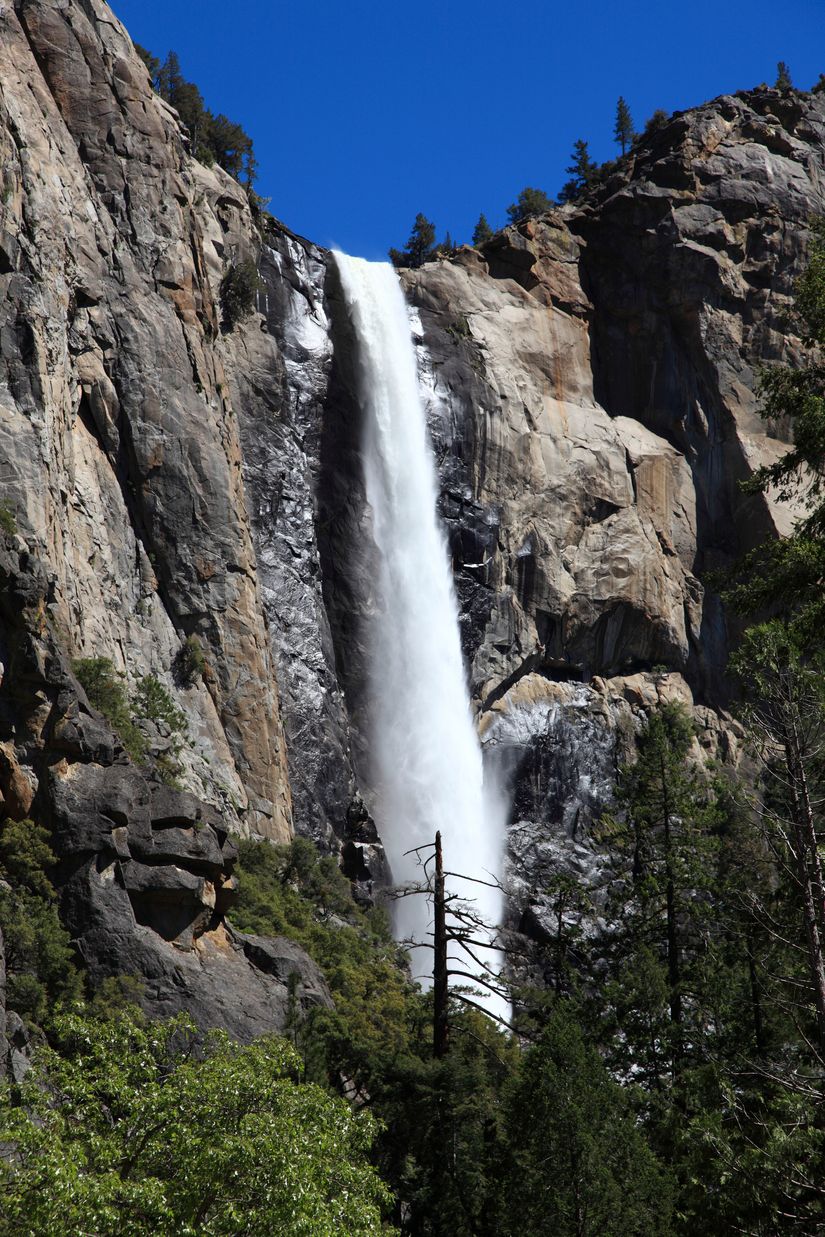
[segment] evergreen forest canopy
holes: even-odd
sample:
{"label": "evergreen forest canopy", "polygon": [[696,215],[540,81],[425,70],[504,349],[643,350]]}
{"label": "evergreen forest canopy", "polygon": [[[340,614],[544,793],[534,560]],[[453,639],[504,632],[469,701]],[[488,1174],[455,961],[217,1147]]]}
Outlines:
{"label": "evergreen forest canopy", "polygon": [[[6,1081],[0,1094],[0,1218],[8,1234],[278,1234],[289,1237],[404,1233],[414,1237],[772,1237],[825,1231],[825,888],[821,852],[825,796],[825,366],[825,223],[813,222],[809,265],[798,286],[797,310],[812,356],[806,368],[767,368],[759,382],[765,418],[792,424],[795,444],[779,462],[754,474],[747,488],[796,497],[802,513],[791,536],[756,547],[726,580],[727,599],[747,628],[730,668],[742,687],[740,717],[750,754],[738,778],[707,760],[688,714],[672,703],[650,714],[638,737],[636,761],[620,771],[614,803],[598,826],[606,864],[602,889],[560,875],[545,892],[554,911],[554,932],[510,957],[513,1027],[502,1029],[453,992],[446,1052],[433,1051],[433,998],[415,987],[381,908],[359,906],[335,861],[301,838],[282,848],[248,841],[240,844],[240,900],[232,918],[240,930],[294,939],[317,961],[335,998],[334,1008],[292,1009],[286,1034],[241,1047],[219,1034],[200,1036],[186,1018],[151,1023],[139,1008],[140,984],[127,976],[90,991],[58,913],[50,834],[31,819],[0,824],[0,923],[6,946],[9,1029],[24,1025],[37,1045],[30,1073]],[[130,701],[101,658],[74,668],[118,727],[171,707],[148,679]],[[193,145],[237,176],[255,166],[238,133],[224,149],[213,135],[218,120],[194,101]],[[401,257],[415,263],[435,245],[435,228],[421,215]],[[550,200],[531,188],[509,209],[520,219]],[[589,168],[586,143],[577,144],[571,175],[584,184]],[[161,91],[182,87],[168,61],[153,72]],[[632,143],[632,119],[617,107],[616,141]],[[482,214],[473,243],[485,244],[493,232]],[[202,673],[197,644],[189,649],[187,674]]]}

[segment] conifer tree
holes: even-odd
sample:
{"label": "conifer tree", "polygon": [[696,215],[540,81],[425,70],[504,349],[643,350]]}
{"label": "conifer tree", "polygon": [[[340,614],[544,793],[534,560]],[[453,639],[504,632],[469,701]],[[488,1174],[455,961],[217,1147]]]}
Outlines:
{"label": "conifer tree", "polygon": [[488,242],[493,237],[494,233],[488,222],[484,213],[481,213],[473,232],[472,243],[474,247],[479,248]]}
{"label": "conifer tree", "polygon": [[541,189],[526,187],[520,193],[516,202],[507,207],[507,213],[511,222],[519,222],[525,219],[536,216],[551,210],[553,205],[545,192]]}
{"label": "conifer tree", "polygon": [[617,103],[616,116],[614,130],[614,137],[617,143],[621,146],[622,156],[626,154],[627,148],[632,144],[635,134],[634,125],[628,105],[621,95]]}
{"label": "conifer tree", "polygon": [[563,202],[573,201],[598,180],[599,166],[590,158],[587,140],[579,139],[574,144],[571,164],[567,167],[566,172],[572,178],[564,186],[559,195],[559,200]]}
{"label": "conifer tree", "polygon": [[825,694],[822,658],[815,655],[804,656],[795,640],[793,630],[778,620],[751,628],[733,662],[747,693],[746,717],[754,745],[762,760],[765,786],[757,809],[766,833],[766,842],[791,882],[792,896],[804,934],[810,994],[820,1051],[825,1060],[825,881],[820,846],[825,785],[822,762],[825,755]]}
{"label": "conifer tree", "polygon": [[792,88],[792,82],[790,70],[788,64],[781,60],[777,65],[777,75],[775,87],[783,90]]}
{"label": "conifer tree", "polygon": [[397,267],[406,267],[415,268],[419,267],[432,258],[436,251],[436,228],[434,223],[426,218],[424,214],[419,212],[416,216],[408,242],[402,251],[392,247],[389,251],[390,261]]}
{"label": "conifer tree", "polygon": [[[660,1060],[657,1052],[647,1059],[646,1072],[655,1086],[666,1060],[673,1078],[679,1073],[686,1038],[685,1024],[690,1014],[685,1005],[686,978],[703,952],[702,941],[715,878],[716,841],[713,830],[720,817],[712,790],[698,774],[690,755],[694,732],[692,723],[680,704],[668,704],[649,717],[638,740],[638,760],[620,772],[616,801],[622,815],[604,820],[605,833],[613,838],[617,863],[614,908],[623,926],[626,955],[619,961],[623,984],[647,974],[645,999],[634,997],[632,1016],[637,1023],[652,993],[650,1030],[640,1040],[664,1046],[665,1056]],[[656,1006],[666,1015],[657,1027]],[[694,993],[698,985],[694,981],[689,986]],[[642,1058],[646,1049],[638,1044]]]}
{"label": "conifer tree", "polygon": [[158,57],[154,56],[150,51],[135,42],[134,47],[138,55],[145,65],[149,72],[152,80],[153,87],[157,88],[157,81],[161,68],[161,63]]}
{"label": "conifer tree", "polygon": [[524,1054],[517,1075],[504,1097],[504,1118],[507,1146],[502,1175],[502,1193],[506,1201],[500,1221],[492,1231],[504,1237],[657,1237],[670,1233],[671,1190],[668,1175],[651,1152],[637,1126],[627,1097],[608,1073],[597,1051],[587,1044],[570,1009],[561,1001],[553,1009],[538,1043]]}

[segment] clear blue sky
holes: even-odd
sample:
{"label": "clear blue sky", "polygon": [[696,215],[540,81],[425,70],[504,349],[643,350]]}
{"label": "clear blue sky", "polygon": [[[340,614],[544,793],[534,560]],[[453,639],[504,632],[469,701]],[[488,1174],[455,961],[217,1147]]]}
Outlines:
{"label": "clear blue sky", "polygon": [[208,107],[240,122],[253,137],[260,167],[257,191],[271,198],[270,211],[294,230],[321,243],[373,258],[406,241],[415,214],[421,210],[456,241],[468,239],[482,209],[494,226],[504,223],[506,207],[526,184],[558,192],[575,138],[587,138],[592,156],[601,161],[616,154],[612,132],[617,96],[625,95],[638,128],[655,109],[682,110],[714,96],[775,79],[777,60],[788,61],[795,84],[808,88],[825,69],[825,0],[700,0],[677,4],[664,0],[595,0],[582,4],[544,0],[507,5],[485,0],[250,0],[113,0],[113,7],[135,40],[162,57],[171,47],[178,52],[184,75],[199,84]]}

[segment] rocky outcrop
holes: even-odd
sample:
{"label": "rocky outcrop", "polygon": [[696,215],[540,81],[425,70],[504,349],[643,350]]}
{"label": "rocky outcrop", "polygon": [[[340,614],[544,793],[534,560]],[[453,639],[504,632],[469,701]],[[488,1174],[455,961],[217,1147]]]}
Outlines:
{"label": "rocky outcrop", "polygon": [[619,768],[633,760],[636,737],[650,711],[669,703],[679,703],[692,712],[696,727],[695,756],[720,768],[736,766],[743,757],[741,731],[735,721],[707,707],[695,705],[689,686],[679,674],[662,672],[610,678],[595,677],[589,684],[555,682],[535,672],[522,677],[484,714],[480,727],[487,766],[508,790],[512,804],[509,831],[509,926],[540,942],[552,915],[553,880],[564,873],[573,875],[588,894],[596,916],[606,907],[608,858],[593,832],[602,814],[611,806]]}
{"label": "rocky outcrop", "polygon": [[[4,814],[15,819],[34,818],[50,826],[58,864],[55,880],[59,889],[61,915],[92,983],[120,973],[136,977],[144,1006],[159,1016],[187,1010],[202,1027],[223,1027],[242,1040],[285,1027],[291,1009],[332,1002],[318,969],[303,951],[289,941],[262,942],[234,931],[225,919],[238,891],[233,869],[237,852],[224,819],[214,807],[185,791],[162,784],[150,770],[132,764],[106,720],[91,707],[60,649],[58,617],[50,576],[18,536],[0,535],[0,661],[5,669],[0,686],[0,728],[10,737],[0,775]],[[14,1014],[5,1032],[11,1047],[3,1057],[3,1027],[0,1023],[0,1059],[9,1058],[13,1072],[25,1068],[25,1034]],[[21,798],[20,783],[33,791]]]}

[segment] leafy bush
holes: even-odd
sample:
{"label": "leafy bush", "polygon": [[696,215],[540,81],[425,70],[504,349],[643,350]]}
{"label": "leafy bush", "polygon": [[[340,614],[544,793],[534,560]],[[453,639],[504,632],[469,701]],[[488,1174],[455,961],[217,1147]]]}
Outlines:
{"label": "leafy bush", "polygon": [[186,716],[176,705],[170,693],[155,676],[144,676],[130,700],[123,682],[123,676],[117,673],[109,658],[76,659],[73,663],[73,671],[86,692],[89,702],[105,716],[117,733],[130,757],[138,764],[145,763],[148,751],[147,741],[138,724],[141,719],[163,724],[169,731],[170,749],[156,759],[155,764],[162,780],[174,786],[181,771],[179,757],[187,732]]}
{"label": "leafy bush", "polygon": [[354,1114],[346,1103],[312,1084],[297,1083],[299,1061],[284,1041],[269,1036],[242,1048],[217,1031],[204,1040],[186,1017],[150,1024],[140,1016],[121,1011],[104,1021],[76,1016],[57,1019],[53,1033],[60,1050],[39,1048],[33,1069],[22,1086],[21,1107],[11,1105],[8,1089],[0,1100],[0,1186],[7,1233],[95,1233],[99,1237],[200,1234],[246,1235],[277,1232],[282,1237],[329,1237],[342,1233],[362,1237],[389,1233],[381,1221],[390,1196],[367,1158],[376,1127],[368,1113]]}
{"label": "leafy bush", "polygon": [[241,840],[238,868],[240,897],[231,919],[241,930],[266,935],[284,935],[302,945],[321,968],[335,997],[336,1011],[318,1010],[313,1018],[314,1050],[324,1058],[323,1069],[333,1075],[343,1072],[362,1083],[372,1075],[386,1056],[409,1051],[410,1024],[419,1017],[422,999],[405,975],[403,954],[392,936],[385,913],[377,908],[364,911],[354,901],[349,883],[331,856],[321,856],[310,841],[298,837],[284,847]]}
{"label": "leafy bush", "polygon": [[5,500],[0,503],[0,528],[9,535],[15,534],[17,530],[15,515]]}
{"label": "leafy bush", "polygon": [[259,282],[255,264],[248,258],[239,263],[230,266],[222,280],[220,288],[220,298],[225,328],[230,331],[253,311]]}
{"label": "leafy bush", "polygon": [[129,756],[137,763],[142,763],[146,754],[146,740],[134,721],[122,675],[115,671],[110,658],[93,658],[75,659],[72,664],[73,672],[86,693],[91,705],[104,715],[118,735]]}
{"label": "leafy bush", "polygon": [[73,1000],[80,994],[81,980],[75,965],[69,936],[58,918],[56,893],[48,875],[56,861],[46,828],[29,819],[18,821],[7,819],[0,829],[0,926],[3,934],[6,955],[8,1007],[35,1024],[43,1022],[52,1004]]}
{"label": "leafy bush", "polygon": [[203,677],[207,667],[207,661],[200,641],[197,635],[188,635],[183,643],[177,655],[175,668],[181,682],[185,685],[190,686]]}

